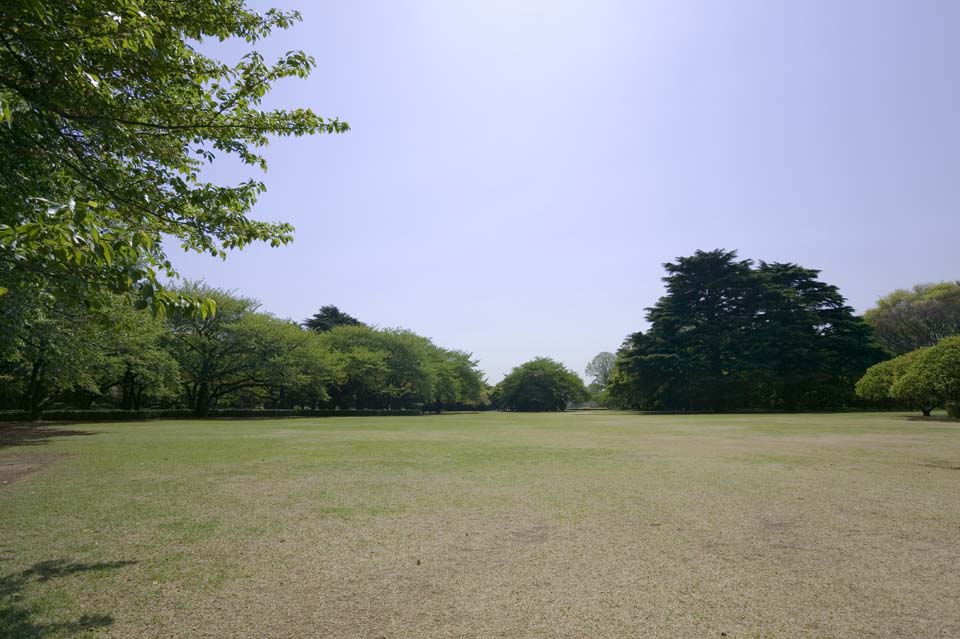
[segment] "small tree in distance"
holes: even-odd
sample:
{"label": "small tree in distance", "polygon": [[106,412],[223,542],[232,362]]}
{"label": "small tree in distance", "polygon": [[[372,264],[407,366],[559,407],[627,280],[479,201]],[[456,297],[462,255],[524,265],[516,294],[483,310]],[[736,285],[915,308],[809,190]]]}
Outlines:
{"label": "small tree in distance", "polygon": [[497,386],[495,392],[499,407],[514,411],[532,412],[564,410],[569,403],[584,401],[588,398],[588,394],[580,377],[555,360],[544,357],[539,357],[514,368]]}
{"label": "small tree in distance", "polygon": [[363,325],[363,323],[348,314],[341,311],[335,305],[325,305],[319,309],[319,311],[311,317],[304,320],[303,326],[318,333],[328,331],[338,326],[352,326]]}
{"label": "small tree in distance", "polygon": [[610,352],[601,352],[594,357],[588,364],[585,370],[587,376],[593,379],[593,383],[601,390],[605,389],[609,382],[617,356]]}

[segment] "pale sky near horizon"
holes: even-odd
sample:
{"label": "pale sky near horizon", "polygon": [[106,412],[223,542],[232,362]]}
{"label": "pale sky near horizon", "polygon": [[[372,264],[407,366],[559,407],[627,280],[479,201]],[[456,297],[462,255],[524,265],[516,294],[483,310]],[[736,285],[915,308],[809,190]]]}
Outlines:
{"label": "pale sky near horizon", "polygon": [[[815,267],[861,312],[891,289],[960,277],[960,2],[921,0],[626,2],[584,1],[276,2],[251,4],[299,9],[304,22],[260,44],[269,59],[291,49],[305,49],[319,64],[309,79],[283,81],[270,97],[269,106],[304,107],[349,121],[353,130],[345,135],[276,140],[266,150],[270,168],[255,218],[291,221],[296,227],[295,243],[282,248],[252,247],[221,261],[169,249],[183,276],[255,297],[277,316],[300,320],[330,303],[370,324],[407,327],[445,346],[472,351],[493,384],[514,366],[539,354],[559,359],[580,374],[593,354],[616,350],[626,334],[645,328],[644,312],[662,293],[662,263],[700,249],[738,249],[741,257]],[[210,169],[211,179],[235,183],[258,172],[232,163]],[[234,60],[243,47],[227,45],[223,57]]]}

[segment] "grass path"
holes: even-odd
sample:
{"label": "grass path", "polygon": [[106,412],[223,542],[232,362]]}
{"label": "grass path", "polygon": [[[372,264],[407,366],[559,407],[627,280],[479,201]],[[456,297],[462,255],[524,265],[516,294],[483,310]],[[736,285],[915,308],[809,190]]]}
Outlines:
{"label": "grass path", "polygon": [[532,638],[553,637],[959,637],[960,627],[960,423],[912,421],[895,414],[655,416],[594,412],[538,415],[490,414],[413,417],[133,423],[62,426],[54,438],[9,442],[0,449],[0,467],[29,469],[0,487],[0,637],[321,637],[394,638],[475,637]]}

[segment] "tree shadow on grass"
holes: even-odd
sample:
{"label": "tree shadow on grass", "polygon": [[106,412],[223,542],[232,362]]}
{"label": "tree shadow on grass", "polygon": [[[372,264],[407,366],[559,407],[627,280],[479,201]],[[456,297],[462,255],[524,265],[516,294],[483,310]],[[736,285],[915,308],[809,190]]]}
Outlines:
{"label": "tree shadow on grass", "polygon": [[85,436],[96,434],[90,431],[67,430],[48,424],[42,424],[11,422],[4,423],[0,421],[0,449],[8,447],[21,446],[30,446],[44,444],[47,440],[58,437]]}
{"label": "tree shadow on grass", "polygon": [[23,593],[31,584],[40,583],[81,573],[111,570],[137,563],[133,561],[122,561],[91,563],[69,562],[65,560],[53,560],[38,563],[26,570],[0,577],[0,637],[7,639],[36,639],[78,636],[85,632],[112,625],[113,617],[105,614],[83,615],[76,620],[49,622],[40,622],[35,619],[38,613],[37,607],[23,602]]}

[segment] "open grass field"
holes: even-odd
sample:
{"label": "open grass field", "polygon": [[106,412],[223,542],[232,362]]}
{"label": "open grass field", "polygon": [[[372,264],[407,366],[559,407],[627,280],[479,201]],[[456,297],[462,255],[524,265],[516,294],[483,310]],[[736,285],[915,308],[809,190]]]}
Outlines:
{"label": "open grass field", "polygon": [[960,637],[960,423],[917,421],[895,414],[662,416],[590,412],[540,415],[491,414],[402,417],[92,424],[56,427],[47,437],[5,434],[0,455],[0,610],[0,637],[257,637],[411,638],[794,637]]}

